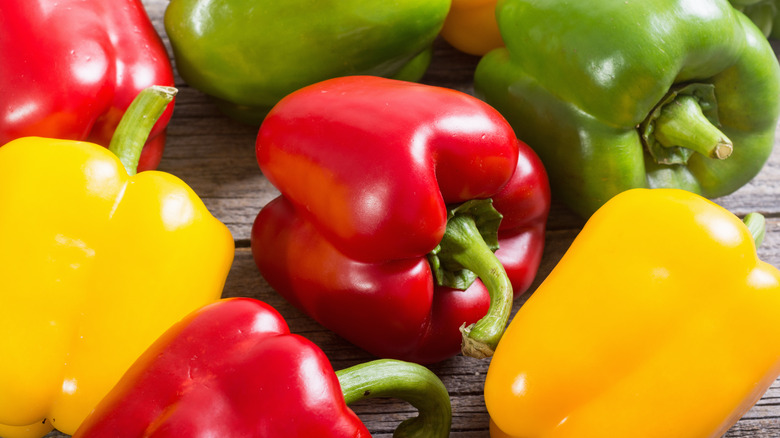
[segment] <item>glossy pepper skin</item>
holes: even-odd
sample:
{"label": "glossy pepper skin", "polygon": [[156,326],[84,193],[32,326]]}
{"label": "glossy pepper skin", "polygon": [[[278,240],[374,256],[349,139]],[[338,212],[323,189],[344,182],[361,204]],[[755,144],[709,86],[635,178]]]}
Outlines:
{"label": "glossy pepper skin", "polygon": [[433,373],[421,366],[393,361],[374,361],[335,373],[323,351],[306,338],[290,333],[286,323],[276,310],[262,302],[247,298],[229,298],[200,308],[170,328],[139,358],[78,430],[73,438],[198,437],[299,437],[346,438],[371,437],[370,433],[345,402],[345,397],[358,399],[366,397],[404,397],[420,409],[420,415],[403,423],[394,436],[443,438],[449,436],[451,409],[446,388]]}
{"label": "glossy pepper skin", "polygon": [[780,69],[771,47],[755,26],[725,0],[659,0],[627,3],[623,0],[602,0],[570,4],[564,1],[506,0],[499,4],[498,19],[507,48],[492,51],[479,62],[475,75],[475,90],[506,116],[517,133],[539,154],[550,176],[554,196],[586,218],[611,197],[629,188],[681,188],[712,198],[729,194],[751,180],[761,170],[771,151],[780,108]]}
{"label": "glossy pepper skin", "polygon": [[[328,80],[300,90],[283,99],[269,114],[259,131],[256,148],[259,167],[282,194],[259,211],[251,233],[252,252],[260,271],[275,290],[326,327],[377,356],[427,363],[439,361],[457,353],[461,338],[458,327],[482,319],[496,318],[494,330],[502,333],[513,295],[525,291],[535,276],[543,247],[545,223],[549,207],[549,189],[544,170],[532,150],[518,141],[508,124],[495,110],[471,96],[453,90],[381,78],[356,76]],[[436,284],[428,258],[450,233],[448,229],[460,219],[448,219],[447,206],[490,197],[496,210],[504,215],[498,230],[498,262],[489,266],[497,272],[470,283],[454,285],[466,291]],[[507,279],[512,284],[508,295],[492,296],[492,284]],[[451,267],[445,260],[444,271],[454,271],[465,266]],[[465,246],[476,250],[480,239]],[[493,312],[488,306],[509,306]]]}
{"label": "glossy pepper skin", "polygon": [[483,55],[496,48],[503,47],[503,42],[496,19],[496,10],[497,0],[453,0],[451,7],[441,31],[441,36],[451,45],[462,52],[473,55]]}
{"label": "glossy pepper skin", "polygon": [[[16,138],[31,136],[86,141],[99,144],[107,147],[122,115],[139,92],[152,85],[174,86],[172,66],[165,48],[148,17],[140,0],[26,0],[4,2],[0,12],[0,87],[3,97],[0,107],[0,146]],[[154,169],[159,165],[165,143],[165,129],[173,110],[172,102],[152,130],[138,165],[140,171]]]}
{"label": "glossy pepper skin", "polygon": [[680,189],[633,189],[615,196],[590,218],[563,258],[513,318],[491,362],[485,385],[485,401],[493,423],[491,437],[549,438],[623,436],[642,438],[665,436],[707,438],[721,437],[762,395],[780,374],[780,270],[758,259],[752,233],[735,215],[700,196]]}
{"label": "glossy pepper skin", "polygon": [[729,0],[734,8],[742,12],[749,17],[765,36],[772,38],[776,38],[780,37],[780,2],[777,0]]}
{"label": "glossy pepper skin", "polygon": [[450,0],[401,0],[390,2],[379,0],[290,0],[282,2],[270,0],[171,0],[165,15],[165,27],[171,41],[178,71],[188,84],[213,97],[221,109],[230,116],[258,126],[269,109],[286,95],[304,86],[334,77],[359,74],[389,77],[413,81],[420,79],[430,62],[432,44],[442,26],[450,6]]}
{"label": "glossy pepper skin", "polygon": [[[219,298],[233,257],[234,243],[229,230],[210,214],[196,194],[176,176],[152,170],[129,176],[116,154],[93,143],[25,136],[0,147],[0,282],[0,349],[4,352],[0,368],[0,436],[6,438],[41,437],[54,428],[70,435],[135,360],[168,327],[194,309]],[[144,141],[131,119],[124,119],[114,140],[129,140],[137,154]],[[147,128],[154,122],[146,118]]]}

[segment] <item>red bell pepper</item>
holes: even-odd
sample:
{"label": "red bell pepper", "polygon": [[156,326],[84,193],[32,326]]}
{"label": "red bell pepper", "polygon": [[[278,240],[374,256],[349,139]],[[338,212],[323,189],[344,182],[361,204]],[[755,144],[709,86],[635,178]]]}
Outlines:
{"label": "red bell pepper", "polygon": [[[167,52],[139,0],[25,0],[3,2],[0,12],[0,90],[3,96],[0,106],[0,146],[19,137],[34,136],[73,140],[84,140],[107,147],[119,120],[134,98],[144,89],[153,85],[174,86],[174,76]],[[138,167],[139,171],[156,168],[161,158],[165,141],[165,129],[173,109],[173,104],[169,104],[152,131],[144,149]]]}
{"label": "red bell pepper", "polygon": [[[457,354],[462,339],[458,327],[464,324],[464,355],[489,356],[505,328],[513,298],[527,289],[536,274],[542,251],[550,195],[546,173],[534,152],[518,139],[500,113],[476,98],[454,90],[375,77],[355,76],[323,81],[290,94],[273,108],[260,128],[256,144],[257,159],[262,172],[282,193],[259,212],[251,233],[252,252],[260,272],[276,291],[323,325],[377,356],[431,363]],[[448,214],[448,205],[461,207]]]}
{"label": "red bell pepper", "polygon": [[411,437],[448,437],[450,428],[451,408],[447,390],[434,374],[420,365],[389,360],[374,361],[334,373],[324,353],[307,339],[290,333],[284,319],[270,305],[248,298],[229,298],[200,308],[170,328],[139,357],[114,388],[85,420],[73,438],[198,437],[370,437],[368,430],[345,404],[367,397],[397,397],[408,401],[420,410],[420,415],[401,424],[395,433]]}

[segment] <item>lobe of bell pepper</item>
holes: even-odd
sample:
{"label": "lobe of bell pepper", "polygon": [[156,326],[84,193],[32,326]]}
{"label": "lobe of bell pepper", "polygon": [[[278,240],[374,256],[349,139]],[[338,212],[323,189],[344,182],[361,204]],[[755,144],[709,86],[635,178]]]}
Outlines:
{"label": "lobe of bell pepper", "polygon": [[578,437],[629,436],[639,438],[671,436],[721,437],[763,394],[780,373],[780,270],[758,259],[752,233],[735,215],[696,194],[676,189],[632,189],[614,197],[592,216],[559,263],[513,318],[493,358],[485,382],[485,401],[494,424],[493,437]]}
{"label": "lobe of bell pepper", "polygon": [[[544,226],[549,208],[549,189],[544,170],[534,153],[518,140],[505,120],[493,109],[472,96],[452,90],[375,77],[355,76],[329,80],[304,88],[286,97],[269,113],[258,133],[257,156],[261,171],[282,193],[259,212],[252,230],[252,253],[261,272],[275,290],[328,328],[377,356],[424,362],[438,361],[456,354],[461,341],[458,327],[475,323],[488,315],[495,318],[490,329],[478,324],[473,335],[493,347],[503,329],[513,297],[526,290],[536,274],[544,241]],[[490,199],[501,216],[495,257],[485,247],[479,263],[463,267],[480,275],[490,271],[491,280],[474,282],[464,291],[435,284],[427,257],[442,241],[450,224],[447,207],[478,199]],[[474,249],[477,238],[467,240],[462,249]],[[466,212],[465,223],[476,214]],[[493,294],[500,288],[510,294]]]}
{"label": "lobe of bell pepper", "polygon": [[[538,153],[547,170],[556,197],[585,219],[616,193],[633,188],[682,188],[712,199],[730,194],[758,175],[772,151],[780,109],[780,67],[771,46],[753,23],[723,0],[701,2],[696,0],[642,1],[605,0],[595,3],[563,1],[505,0],[498,5],[498,20],[506,47],[492,51],[480,60],[475,73],[475,92],[507,117],[518,135]],[[687,107],[686,111],[666,111],[676,106]],[[673,123],[680,116],[687,117],[683,123]],[[694,106],[678,104],[687,99]],[[677,156],[670,162],[666,155]]]}
{"label": "lobe of bell pepper", "polygon": [[[70,434],[111,388],[140,353],[169,326],[194,309],[219,298],[235,251],[230,231],[210,214],[196,194],[176,176],[152,170],[130,177],[117,156],[105,148],[91,143],[25,136],[0,147],[0,298],[0,348],[4,352],[0,367],[0,435],[6,438],[41,436],[53,427]],[[139,147],[148,132],[131,123],[137,129],[129,131]],[[144,117],[129,109],[128,120]],[[165,109],[167,99],[157,114]]]}
{"label": "lobe of bell pepper", "polygon": [[[107,147],[122,116],[137,94],[145,88],[154,85],[174,86],[174,76],[166,49],[148,17],[140,0],[36,0],[5,2],[0,10],[0,51],[3,55],[0,71],[0,88],[3,94],[3,104],[0,108],[0,146],[16,138],[32,136],[93,142]],[[165,143],[165,129],[173,110],[172,104],[161,116],[150,134],[138,166],[141,171],[157,168],[161,158]]]}
{"label": "lobe of bell pepper", "polygon": [[368,397],[400,397],[418,407],[420,415],[402,423],[394,435],[415,438],[444,438],[449,436],[451,413],[450,401],[445,387],[434,374],[422,366],[388,360],[373,361],[335,373],[323,352],[307,339],[290,333],[284,320],[273,308],[262,302],[246,298],[223,299],[196,310],[169,329],[145,351],[76,432],[73,438],[124,437],[177,437],[186,436],[324,438],[371,437],[370,433],[345,403]]}

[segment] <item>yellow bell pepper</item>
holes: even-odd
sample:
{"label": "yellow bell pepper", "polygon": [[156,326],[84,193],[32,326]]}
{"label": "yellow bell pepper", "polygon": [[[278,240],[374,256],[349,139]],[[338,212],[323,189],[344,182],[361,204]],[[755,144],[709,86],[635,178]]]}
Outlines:
{"label": "yellow bell pepper", "polygon": [[497,24],[496,13],[497,0],[453,0],[448,14],[441,31],[441,36],[451,45],[462,52],[473,55],[483,55],[495,48],[503,47],[504,43]]}
{"label": "yellow bell pepper", "polygon": [[[91,410],[114,385],[137,357],[166,329],[192,310],[219,299],[234,255],[234,242],[228,229],[210,214],[193,190],[173,175],[153,170],[130,176],[114,153],[93,143],[41,138],[22,138],[0,147],[0,381],[0,436],[7,438],[42,436],[54,427],[71,435]],[[149,130],[134,127],[129,113],[117,130],[115,151],[132,142],[138,155]],[[138,107],[143,114],[151,101],[161,111],[174,96],[154,96],[145,94]],[[146,122],[149,129],[156,118]]]}
{"label": "yellow bell pepper", "polygon": [[591,217],[564,257],[514,317],[497,348],[487,374],[484,396],[493,423],[490,436],[523,438],[660,437],[720,438],[762,395],[780,374],[780,271],[758,259],[750,230],[734,214],[697,195],[677,189],[634,189],[614,197]]}

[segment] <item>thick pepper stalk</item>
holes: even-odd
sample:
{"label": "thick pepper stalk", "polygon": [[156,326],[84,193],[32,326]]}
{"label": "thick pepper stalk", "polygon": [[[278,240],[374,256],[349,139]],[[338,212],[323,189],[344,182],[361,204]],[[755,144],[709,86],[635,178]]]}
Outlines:
{"label": "thick pepper stalk", "polygon": [[[165,48],[148,17],[140,0],[25,0],[3,2],[0,12],[0,51],[2,58],[0,69],[0,90],[3,96],[0,108],[0,146],[16,138],[31,136],[94,142],[107,148],[122,116],[136,96],[144,89],[153,85],[174,86],[173,69]],[[141,171],[155,169],[160,162],[165,144],[165,130],[173,110],[172,102],[161,115],[150,133],[137,167]]]}
{"label": "thick pepper stalk", "polygon": [[[134,360],[168,327],[193,310],[219,298],[234,255],[234,242],[228,229],[210,214],[199,198],[187,185],[172,175],[155,170],[135,174],[135,166],[149,130],[171,100],[176,89],[154,87],[141,93],[122,119],[109,150],[92,143],[42,138],[19,138],[0,148],[0,290],[0,350],[4,351],[0,367],[0,436],[6,438],[41,437],[53,428],[72,435],[90,411],[115,384]],[[127,163],[127,171],[113,150]]]}
{"label": "thick pepper stalk", "polygon": [[433,41],[440,32],[452,0],[337,0],[171,0],[165,14],[165,27],[172,44],[177,70],[188,84],[212,97],[222,111],[233,118],[259,126],[267,112],[284,96],[302,87],[331,78],[349,75],[372,75],[412,81],[420,80],[430,64]]}
{"label": "thick pepper stalk", "polygon": [[498,5],[498,22],[507,48],[492,51],[479,62],[475,75],[475,91],[505,115],[517,133],[539,154],[550,176],[554,196],[586,218],[614,195],[630,188],[683,188],[712,199],[734,192],[759,173],[772,151],[780,107],[780,67],[769,43],[750,20],[724,0],[654,0],[646,1],[600,0],[573,3],[563,0],[505,0]]}
{"label": "thick pepper stalk", "polygon": [[[325,326],[377,356],[420,362],[434,362],[457,354],[463,338],[465,354],[488,357],[502,334],[514,297],[526,290],[535,276],[543,248],[545,223],[549,207],[549,189],[544,170],[534,153],[518,139],[499,113],[474,97],[453,90],[375,77],[356,76],[329,80],[301,89],[282,100],[269,114],[259,131],[256,148],[259,167],[282,194],[258,212],[251,234],[252,252],[259,269],[274,290]],[[458,330],[465,322],[464,337]]]}
{"label": "thick pepper stalk", "polygon": [[401,423],[394,436],[416,438],[444,438],[450,435],[451,408],[447,389],[432,372],[419,365],[391,360],[379,360],[358,365],[335,373],[324,353],[309,340],[290,333],[286,323],[276,310],[262,302],[247,298],[229,298],[200,308],[171,327],[139,358],[76,432],[74,438],[112,438],[206,436],[231,437],[348,438],[371,437],[370,433],[346,404],[368,397],[395,397],[408,401],[419,409],[419,415]]}
{"label": "thick pepper stalk", "polygon": [[491,437],[556,438],[637,437],[719,438],[763,395],[780,373],[780,271],[757,257],[753,231],[760,241],[762,217],[746,217],[747,226],[730,212],[698,195],[679,189],[633,189],[615,196],[590,218],[563,258],[513,318],[491,362],[485,385],[485,401],[493,423]]}

